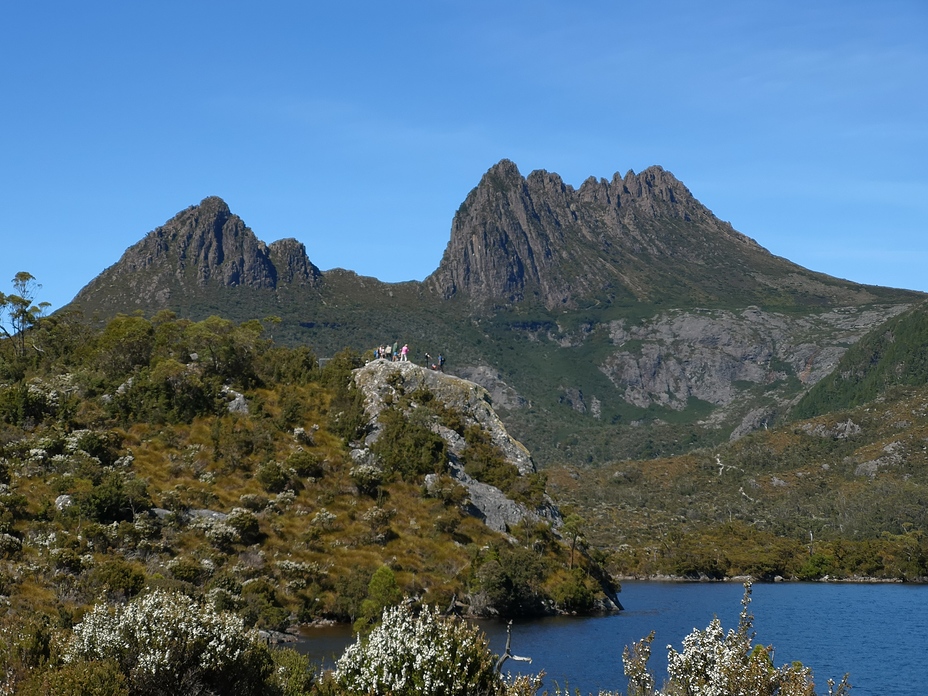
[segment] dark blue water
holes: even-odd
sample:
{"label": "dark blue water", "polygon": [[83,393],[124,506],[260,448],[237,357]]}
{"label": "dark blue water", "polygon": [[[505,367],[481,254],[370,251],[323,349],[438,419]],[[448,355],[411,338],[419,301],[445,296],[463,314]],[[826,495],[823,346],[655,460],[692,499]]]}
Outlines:
{"label": "dark blue water", "polygon": [[[786,583],[754,585],[751,609],[755,617],[756,643],[775,646],[774,660],[777,666],[797,660],[812,668],[819,694],[827,693],[827,678],[838,680],[848,671],[854,696],[921,696],[928,693],[928,586],[893,584],[852,584]],[[695,628],[703,629],[717,614],[726,630],[737,626],[743,589],[739,584],[625,582],[620,597],[626,610],[618,615],[592,618],[555,617],[513,624],[512,652],[534,658],[532,664],[509,662],[506,667],[513,672],[546,672],[545,687],[552,690],[555,683],[589,694],[604,690],[624,690],[626,685],[622,665],[622,649],[654,630],[651,665],[659,684],[666,673],[666,645],[671,644],[679,651],[683,638]],[[340,627],[313,634],[301,647],[317,660],[330,659],[350,641],[350,631]],[[505,648],[505,625],[495,622],[482,622],[495,653]]]}

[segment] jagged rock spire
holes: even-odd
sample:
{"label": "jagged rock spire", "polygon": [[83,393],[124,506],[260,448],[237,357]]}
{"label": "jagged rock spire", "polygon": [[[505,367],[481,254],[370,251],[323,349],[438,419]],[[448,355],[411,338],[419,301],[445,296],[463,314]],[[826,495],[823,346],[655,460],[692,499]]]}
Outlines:
{"label": "jagged rock spire", "polygon": [[[745,254],[770,256],[758,245],[713,216],[671,173],[655,165],[638,174],[615,175],[611,181],[590,178],[577,190],[565,184],[557,174],[536,170],[524,179],[514,163],[504,159],[489,169],[455,214],[450,240],[438,269],[426,280],[433,291],[446,298],[463,296],[474,302],[506,304],[534,300],[549,308],[577,306],[579,300],[625,295],[641,300],[650,298],[660,288],[662,267],[672,266],[666,273],[709,295],[712,290],[702,287],[705,274],[688,272],[686,267],[704,268],[713,263],[736,266],[746,263]],[[724,254],[715,253],[720,246],[729,250]]]}

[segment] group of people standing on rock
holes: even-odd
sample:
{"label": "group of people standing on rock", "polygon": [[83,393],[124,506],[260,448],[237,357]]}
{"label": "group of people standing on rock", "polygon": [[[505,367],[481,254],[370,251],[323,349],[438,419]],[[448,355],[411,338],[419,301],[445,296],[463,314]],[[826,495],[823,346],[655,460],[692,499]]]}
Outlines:
{"label": "group of people standing on rock", "polygon": [[[376,347],[373,351],[374,360],[383,359],[394,362],[408,362],[408,356],[410,352],[408,345],[404,343],[401,348],[397,342],[393,342]],[[437,360],[433,361],[432,356],[426,352],[424,356],[426,366],[433,370],[444,371],[445,357],[439,353]]]}
{"label": "group of people standing on rock", "polygon": [[409,349],[406,343],[400,348],[397,341],[392,344],[387,344],[379,346],[374,349],[374,360],[381,358],[395,362],[404,362],[408,361],[408,357]]}

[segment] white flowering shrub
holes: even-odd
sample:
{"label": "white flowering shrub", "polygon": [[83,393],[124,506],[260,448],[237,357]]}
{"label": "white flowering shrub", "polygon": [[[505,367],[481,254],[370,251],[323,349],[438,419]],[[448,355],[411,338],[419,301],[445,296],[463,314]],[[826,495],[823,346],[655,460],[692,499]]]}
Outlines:
{"label": "white flowering shrub", "polygon": [[416,617],[406,607],[392,607],[384,612],[382,622],[366,637],[349,646],[337,663],[334,679],[347,694],[390,694],[394,696],[488,696],[505,693],[506,685],[495,669],[495,659],[489,649],[486,637],[475,627],[461,620],[443,617],[435,610],[427,607]]}
{"label": "white flowering shrub", "polygon": [[336,515],[328,511],[324,508],[321,508],[314,516],[311,522],[312,525],[323,530],[330,530],[334,527],[334,523],[336,519]]}
{"label": "white flowering shrub", "polygon": [[383,481],[384,473],[380,468],[370,463],[362,463],[351,468],[349,474],[356,486],[359,492],[363,495],[375,495],[378,488]]}
{"label": "white flowering shrub", "polygon": [[753,646],[753,617],[749,611],[751,584],[746,583],[738,629],[725,633],[718,618],[713,619],[705,630],[695,630],[684,639],[682,652],[678,652],[668,645],[668,665],[669,693],[691,696],[725,696],[729,694],[750,694],[754,696],[815,696],[811,670],[798,663],[775,668],[771,657],[772,649],[759,645]]}
{"label": "white flowering shrub", "polygon": [[265,682],[272,670],[269,652],[254,632],[246,631],[241,618],[197,603],[183,594],[155,591],[121,606],[96,605],[75,628],[63,654],[65,663],[71,664],[83,661],[114,660],[125,676],[131,693],[140,695],[213,693],[262,694]]}
{"label": "white flowering shrub", "polygon": [[22,551],[22,541],[16,537],[4,532],[0,532],[0,558],[11,558],[16,556]]}

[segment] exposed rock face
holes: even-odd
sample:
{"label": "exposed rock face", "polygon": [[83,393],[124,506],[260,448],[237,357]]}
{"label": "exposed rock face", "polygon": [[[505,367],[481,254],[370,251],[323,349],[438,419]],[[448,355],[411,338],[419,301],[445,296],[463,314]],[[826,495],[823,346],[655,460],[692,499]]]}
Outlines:
{"label": "exposed rock face", "polygon": [[558,175],[536,170],[524,179],[514,163],[505,159],[490,169],[458,210],[452,223],[451,238],[438,269],[426,281],[431,289],[444,298],[463,297],[476,304],[506,304],[535,301],[550,309],[577,307],[582,300],[608,301],[617,298],[650,300],[671,295],[707,301],[728,295],[734,288],[744,299],[794,292],[796,288],[827,297],[848,292],[823,276],[813,283],[810,272],[773,255],[714,216],[672,174],[655,165],[638,174],[615,175],[611,180],[588,178],[577,191],[564,183]]}
{"label": "exposed rock face", "polygon": [[[489,403],[489,395],[485,389],[471,382],[405,362],[390,362],[379,358],[354,373],[355,384],[362,390],[365,398],[365,409],[373,428],[366,441],[367,445],[373,444],[379,436],[377,418],[388,402],[395,403],[400,397],[399,389],[409,392],[425,386],[443,404],[458,411],[468,425],[477,424],[487,432],[508,461],[516,466],[523,475],[535,472],[535,466],[526,448],[510,436]],[[468,490],[470,513],[482,519],[492,529],[503,532],[527,518],[538,520],[544,518],[557,527],[561,524],[560,515],[551,503],[540,509],[530,510],[524,505],[510,499],[496,487],[477,481],[464,472],[458,460],[465,445],[464,440],[459,434],[436,423],[433,428],[445,441],[449,455],[448,473]],[[371,463],[369,448],[353,452],[354,461]],[[434,476],[426,479],[426,486],[434,484]]]}
{"label": "exposed rock face", "polygon": [[320,270],[310,262],[307,256],[305,246],[297,240],[290,238],[272,242],[269,246],[269,256],[275,270],[277,283],[296,284],[301,285],[305,284],[312,285],[316,284],[321,276]]}
{"label": "exposed rock face", "polygon": [[511,386],[504,381],[499,371],[486,365],[464,366],[456,369],[457,375],[461,378],[475,383],[486,389],[490,396],[492,407],[497,408],[503,408],[508,410],[524,408],[528,405],[528,401],[523,397]]}
{"label": "exposed rock face", "polygon": [[314,284],[321,273],[307,258],[303,245],[292,239],[277,241],[269,247],[257,238],[239,217],[232,214],[226,203],[218,197],[210,197],[179,213],[164,225],[155,229],[123,254],[119,262],[105,271],[81,291],[75,299],[78,304],[90,295],[105,296],[107,287],[117,289],[110,301],[126,304],[134,302],[141,306],[169,307],[179,297],[206,287],[245,287],[274,290],[280,282],[291,284]]}
{"label": "exposed rock face", "polygon": [[[846,308],[812,314],[798,318],[750,307],[740,312],[721,310],[670,311],[633,326],[622,320],[609,323],[609,335],[617,349],[600,365],[600,369],[616,387],[625,401],[641,408],[657,405],[683,411],[694,398],[720,408],[712,416],[720,421],[748,401],[748,392],[760,386],[767,392],[770,411],[754,408],[745,415],[741,427],[735,429],[732,437],[738,437],[772,419],[772,415],[797,397],[787,382],[796,378],[807,389],[833,370],[849,345],[857,341],[869,327],[905,310],[905,304],[868,309]],[[568,390],[567,400],[579,411],[581,406]]]}
{"label": "exposed rock face", "polygon": [[476,424],[483,428],[503,454],[523,474],[533,473],[536,469],[529,452],[524,446],[509,435],[500,419],[491,406],[488,392],[478,385],[463,379],[418,366],[411,362],[389,362],[380,358],[369,363],[355,372],[355,383],[365,394],[365,409],[374,427],[373,437],[377,436],[376,417],[385,407],[385,400],[388,394],[392,401],[400,396],[396,388],[400,385],[408,392],[424,386],[447,406],[460,412],[468,424]]}

